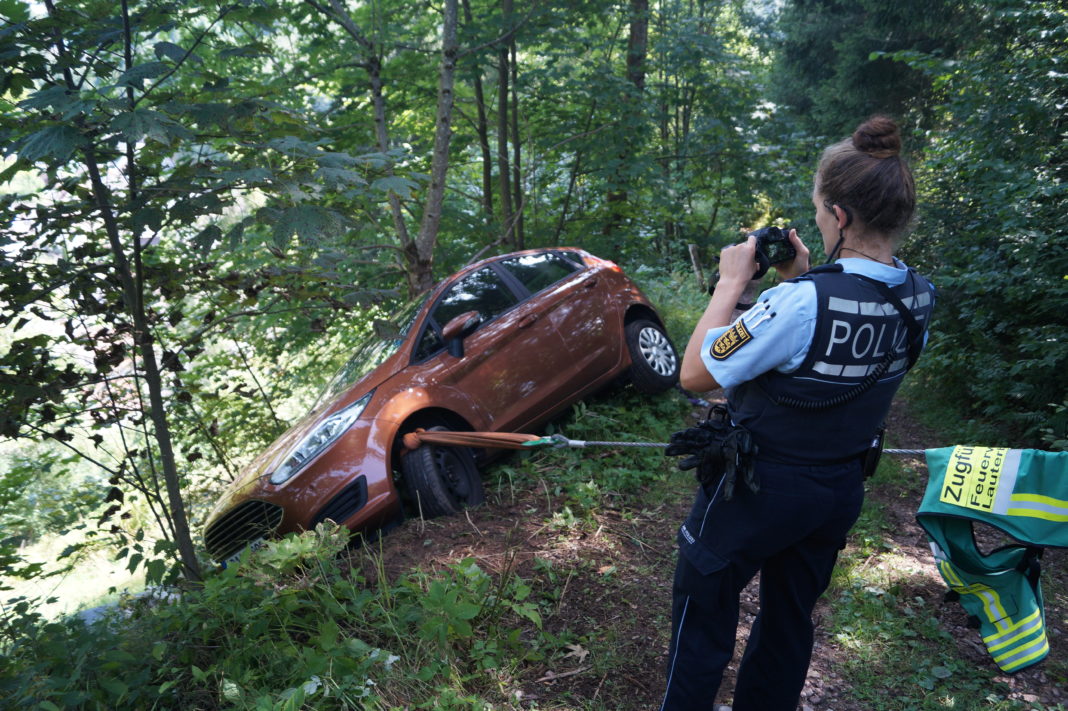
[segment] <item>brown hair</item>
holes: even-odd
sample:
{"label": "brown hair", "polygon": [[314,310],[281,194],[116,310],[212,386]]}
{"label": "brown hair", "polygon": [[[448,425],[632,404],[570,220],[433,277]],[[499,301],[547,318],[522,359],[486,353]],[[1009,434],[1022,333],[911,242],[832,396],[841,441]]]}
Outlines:
{"label": "brown hair", "polygon": [[830,203],[839,205],[851,211],[868,227],[890,237],[896,237],[906,229],[915,209],[915,188],[911,171],[900,155],[902,142],[897,124],[890,117],[874,116],[858,126],[850,138],[830,146],[823,152],[816,175],[815,184],[817,194]]}

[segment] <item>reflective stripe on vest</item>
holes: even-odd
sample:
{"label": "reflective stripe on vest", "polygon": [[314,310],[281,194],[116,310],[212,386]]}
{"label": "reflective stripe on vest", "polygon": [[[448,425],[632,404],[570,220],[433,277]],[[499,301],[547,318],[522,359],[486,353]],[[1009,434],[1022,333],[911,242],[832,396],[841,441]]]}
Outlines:
{"label": "reflective stripe on vest", "polygon": [[[874,435],[883,423],[908,366],[908,331],[901,316],[873,285],[835,265],[821,266],[798,279],[813,283],[816,291],[817,312],[813,336],[806,357],[797,369],[789,374],[772,370],[728,390],[728,400],[734,422],[749,429],[763,456],[792,462],[820,465],[859,455],[870,447]],[[934,304],[934,288],[911,268],[904,283],[890,288],[923,329],[927,328]],[[788,400],[819,401],[845,393],[857,386],[888,358],[892,360],[876,384],[862,396],[834,407],[804,411],[782,403]]]}
{"label": "reflective stripe on vest", "polygon": [[[1042,546],[1068,547],[1068,453],[1054,453],[1029,450],[959,446],[926,451],[930,479],[916,519],[928,534],[938,569],[950,589],[959,594],[962,607],[979,620],[981,637],[995,663],[1005,672],[1017,672],[1048,656],[1049,646],[1044,620],[1044,607],[1034,550]],[[976,546],[971,525],[976,521],[990,525],[1021,541],[1021,545],[1006,545],[984,555]]]}
{"label": "reflective stripe on vest", "polygon": [[[932,542],[939,570],[950,589],[961,596],[960,602],[967,612],[979,620],[981,637],[991,657],[1002,671],[1014,672],[1036,663],[1048,655],[1049,645],[1044,623],[1044,615],[1040,599],[1031,593],[1029,586],[1019,575],[1002,580],[1009,585],[1000,585],[996,588],[981,582],[965,582],[977,577],[956,569],[936,544]],[[1008,602],[1003,601],[1003,593],[1007,591]],[[1005,607],[1019,611],[1012,615]]]}

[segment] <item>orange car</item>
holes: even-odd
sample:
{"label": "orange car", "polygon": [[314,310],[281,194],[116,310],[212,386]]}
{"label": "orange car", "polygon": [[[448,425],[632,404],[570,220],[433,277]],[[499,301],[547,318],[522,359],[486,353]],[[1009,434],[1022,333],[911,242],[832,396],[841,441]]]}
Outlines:
{"label": "orange car", "polygon": [[401,442],[403,435],[418,428],[466,431],[529,432],[586,395],[625,375],[640,392],[655,393],[675,386],[680,360],[654,307],[617,265],[572,247],[523,251],[491,258],[468,266],[439,284],[425,298],[404,308],[395,320],[399,330],[364,343],[329,384],[312,411],[250,464],[224,493],[208,519],[203,537],[211,558],[224,564],[269,536],[309,529],[328,518],[355,531],[376,531],[403,518],[402,499],[416,502],[421,516],[443,515],[483,502],[484,494],[478,466],[488,457],[485,450],[426,444],[405,454]]}

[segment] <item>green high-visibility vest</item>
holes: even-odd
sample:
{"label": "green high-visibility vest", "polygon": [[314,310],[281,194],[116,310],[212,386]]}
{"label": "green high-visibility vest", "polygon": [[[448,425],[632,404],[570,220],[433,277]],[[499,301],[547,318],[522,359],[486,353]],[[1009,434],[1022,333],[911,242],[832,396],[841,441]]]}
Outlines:
{"label": "green high-visibility vest", "polygon": [[[916,518],[929,537],[939,572],[969,614],[978,619],[983,640],[995,663],[1005,672],[1017,672],[1042,660],[1049,652],[1039,574],[1039,559],[1043,547],[1068,547],[1068,452],[1054,453],[1035,450],[960,446],[926,450],[929,481]],[[1000,529],[1019,542],[984,554],[977,548],[972,527],[976,520]]]}

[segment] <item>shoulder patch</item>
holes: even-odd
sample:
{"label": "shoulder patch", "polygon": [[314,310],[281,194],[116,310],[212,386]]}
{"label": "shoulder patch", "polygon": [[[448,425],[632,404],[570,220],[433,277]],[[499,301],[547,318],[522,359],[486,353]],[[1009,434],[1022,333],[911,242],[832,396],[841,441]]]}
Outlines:
{"label": "shoulder patch", "polygon": [[714,341],[710,349],[710,354],[713,359],[720,360],[724,360],[752,339],[752,336],[741,320],[738,320],[726,331]]}

